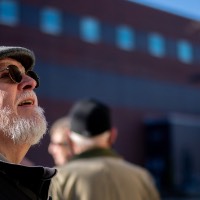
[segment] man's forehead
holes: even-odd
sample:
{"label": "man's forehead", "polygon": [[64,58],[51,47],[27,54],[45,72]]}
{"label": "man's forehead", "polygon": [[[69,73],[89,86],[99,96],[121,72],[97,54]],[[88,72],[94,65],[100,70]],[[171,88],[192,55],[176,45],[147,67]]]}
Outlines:
{"label": "man's forehead", "polygon": [[6,66],[10,64],[14,64],[18,66],[23,67],[21,63],[14,59],[10,58],[3,58],[5,59],[0,59],[0,66]]}
{"label": "man's forehead", "polygon": [[14,59],[10,58],[3,58],[5,59],[0,59],[0,69],[4,68],[10,65],[14,65],[17,66],[20,71],[24,73],[25,72],[25,68],[24,65],[23,67],[21,63]]}

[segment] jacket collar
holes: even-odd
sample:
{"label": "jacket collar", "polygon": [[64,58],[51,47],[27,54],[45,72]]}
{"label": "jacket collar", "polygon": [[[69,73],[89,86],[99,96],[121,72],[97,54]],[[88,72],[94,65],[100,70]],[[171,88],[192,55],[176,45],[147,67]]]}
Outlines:
{"label": "jacket collar", "polygon": [[85,151],[84,152],[74,156],[71,160],[83,159],[86,158],[100,157],[104,156],[103,157],[107,156],[105,157],[113,157],[120,158],[120,156],[112,149],[98,148],[95,148]]}

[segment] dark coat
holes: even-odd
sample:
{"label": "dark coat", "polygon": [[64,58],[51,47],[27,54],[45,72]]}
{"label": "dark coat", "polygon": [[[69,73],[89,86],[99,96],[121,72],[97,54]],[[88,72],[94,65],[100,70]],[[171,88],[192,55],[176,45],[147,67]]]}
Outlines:
{"label": "dark coat", "polygon": [[56,170],[52,168],[43,167],[39,166],[35,167],[31,167],[13,164],[1,161],[0,162],[0,200],[14,200],[12,199],[19,200],[46,200],[51,199],[48,195],[49,186],[51,181],[51,178],[56,174]]}

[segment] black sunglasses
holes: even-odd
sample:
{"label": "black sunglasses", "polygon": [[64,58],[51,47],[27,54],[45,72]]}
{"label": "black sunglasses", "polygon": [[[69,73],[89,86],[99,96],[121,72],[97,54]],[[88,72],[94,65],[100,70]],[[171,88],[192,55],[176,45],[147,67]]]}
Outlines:
{"label": "black sunglasses", "polygon": [[[20,83],[22,80],[22,74],[20,70],[19,70],[17,66],[13,65],[10,65],[8,66],[2,70],[0,70],[0,72],[3,72],[4,70],[8,70],[9,76],[11,80],[15,83]],[[39,78],[35,72],[30,70],[31,71],[27,71],[25,74],[34,79],[36,82],[37,83],[35,88],[39,87]]]}

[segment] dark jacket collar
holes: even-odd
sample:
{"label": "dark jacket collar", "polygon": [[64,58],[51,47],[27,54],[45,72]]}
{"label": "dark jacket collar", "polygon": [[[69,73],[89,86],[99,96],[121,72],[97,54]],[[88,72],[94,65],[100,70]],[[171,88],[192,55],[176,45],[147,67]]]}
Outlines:
{"label": "dark jacket collar", "polygon": [[[9,174],[13,177],[19,178],[20,177],[24,178],[25,179],[29,179],[30,177],[34,180],[39,180],[37,179],[45,180],[50,179],[56,174],[56,170],[53,168],[44,167],[40,166],[26,166],[15,164],[10,163],[5,161],[0,160],[0,171],[2,171],[7,174]],[[35,173],[32,173],[33,172]]]}
{"label": "dark jacket collar", "polygon": [[50,184],[51,179],[56,173],[56,169],[52,168],[45,167],[39,166],[35,166],[31,167],[20,165],[9,163],[1,160],[0,163],[0,174],[8,179],[8,180],[12,180],[17,186],[23,190],[27,190],[27,189],[31,191],[41,199],[47,199],[49,186]]}

